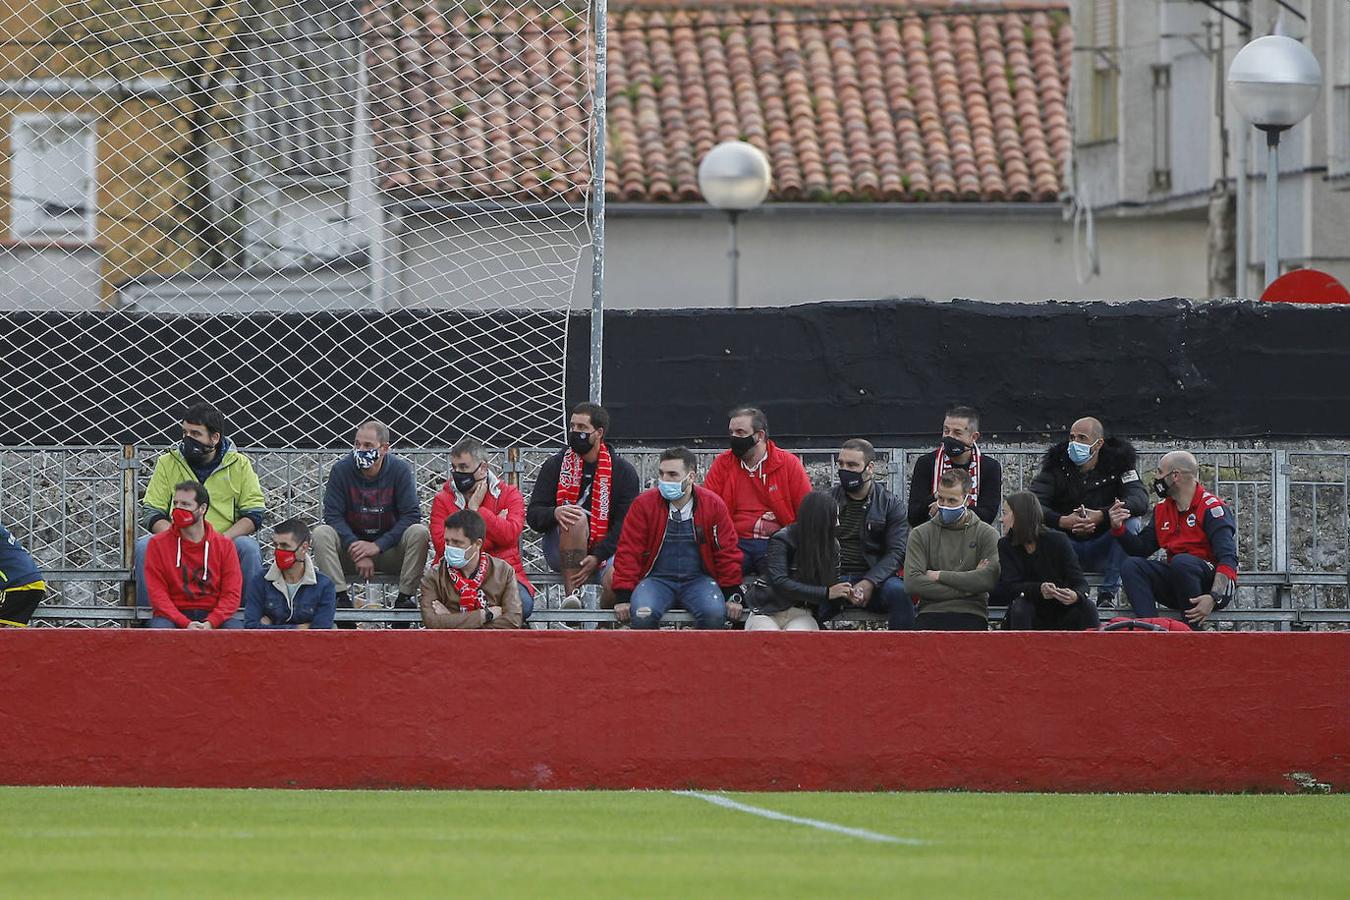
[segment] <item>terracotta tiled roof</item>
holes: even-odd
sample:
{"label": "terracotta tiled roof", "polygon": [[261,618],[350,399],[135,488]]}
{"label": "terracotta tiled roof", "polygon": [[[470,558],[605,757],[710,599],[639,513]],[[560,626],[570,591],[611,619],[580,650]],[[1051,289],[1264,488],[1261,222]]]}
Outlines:
{"label": "terracotta tiled roof", "polygon": [[[947,3],[942,0],[714,4],[690,0],[641,0],[610,5],[608,196],[617,201],[697,202],[697,162],[720,140],[745,139],[767,153],[773,169],[772,201],[1044,201],[1056,199],[1071,140],[1066,105],[1072,41],[1066,2]],[[589,176],[585,21],[534,8],[480,14],[441,13],[432,2],[411,6],[384,0],[366,10],[372,109],[383,188],[456,197],[579,201],[585,197]]]}

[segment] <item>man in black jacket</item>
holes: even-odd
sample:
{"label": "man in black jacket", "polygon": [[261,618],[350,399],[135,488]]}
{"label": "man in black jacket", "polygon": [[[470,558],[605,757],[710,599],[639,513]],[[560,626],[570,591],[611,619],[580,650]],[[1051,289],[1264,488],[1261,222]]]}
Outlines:
{"label": "man in black jacket", "polygon": [[941,444],[936,451],[920,455],[913,466],[908,498],[908,525],[916,528],[936,515],[938,482],[944,472],[956,467],[967,472],[971,485],[967,504],[981,521],[992,524],[1000,509],[1002,490],[1001,468],[997,460],[982,453],[979,447],[979,413],[971,407],[955,406],[946,412],[943,423]]}
{"label": "man in black jacket", "polygon": [[[640,490],[639,476],[633,465],[618,455],[606,442],[610,421],[608,412],[597,404],[581,403],[573,410],[569,420],[568,447],[551,457],[542,465],[534,483],[526,515],[528,526],[543,536],[543,557],[552,570],[563,573],[566,590],[574,596],[581,586],[593,581],[615,554],[625,514]],[[613,599],[608,584],[611,573],[605,570],[602,606]],[[572,595],[564,606],[578,608],[581,601]]]}
{"label": "man in black jacket", "polygon": [[[854,586],[847,602],[854,606],[887,614],[890,630],[906,630],[914,627],[915,610],[899,574],[902,570],[909,532],[904,503],[874,479],[875,452],[871,442],[855,438],[844,442],[837,457],[839,484],[832,492],[839,509],[839,530],[840,579]],[[820,607],[822,622],[836,616],[843,606],[837,601],[828,601]]]}
{"label": "man in black jacket", "polygon": [[1112,605],[1121,582],[1120,571],[1126,556],[1124,549],[1111,536],[1110,509],[1118,499],[1123,502],[1131,517],[1126,527],[1132,533],[1138,533],[1144,515],[1150,508],[1149,496],[1137,473],[1137,454],[1132,445],[1122,438],[1105,436],[1102,423],[1095,418],[1085,417],[1072,424],[1068,440],[1051,447],[1044,456],[1042,469],[1031,484],[1030,490],[1041,502],[1046,527],[1064,531],[1069,536],[1080,563],[1085,570],[1103,572],[1103,581],[1098,594],[1098,605]]}

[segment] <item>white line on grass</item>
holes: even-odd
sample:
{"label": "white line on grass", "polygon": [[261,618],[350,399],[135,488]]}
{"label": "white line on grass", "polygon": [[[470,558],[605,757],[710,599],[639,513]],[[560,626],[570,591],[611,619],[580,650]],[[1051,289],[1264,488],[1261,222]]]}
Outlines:
{"label": "white line on grass", "polygon": [[791,823],[842,834],[874,842],[893,843],[915,846],[925,845],[929,842],[917,839],[897,837],[863,829],[848,827],[824,821],[794,816],[767,809],[744,804],[724,796],[693,791],[674,791],[675,794],[700,799],[721,807],[747,813],[769,819]]}

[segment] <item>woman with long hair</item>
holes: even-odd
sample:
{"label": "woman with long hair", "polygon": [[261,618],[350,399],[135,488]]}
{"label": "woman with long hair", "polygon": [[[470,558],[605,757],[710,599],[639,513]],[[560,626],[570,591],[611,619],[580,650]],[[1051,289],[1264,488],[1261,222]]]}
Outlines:
{"label": "woman with long hair", "polygon": [[828,600],[842,600],[851,594],[852,586],[839,578],[838,519],[838,509],[832,495],[814,490],[803,498],[798,508],[796,521],[773,534],[769,540],[765,562],[767,589],[752,591],[753,614],[747,619],[746,630],[814,631],[820,629],[813,612]]}
{"label": "woman with long hair", "polygon": [[1087,630],[1099,627],[1098,610],[1088,597],[1088,586],[1069,538],[1064,533],[1044,527],[1042,509],[1038,497],[1022,490],[1005,498],[1002,510],[1004,534],[999,543],[1001,593],[1009,598],[1006,627],[1015,630]]}

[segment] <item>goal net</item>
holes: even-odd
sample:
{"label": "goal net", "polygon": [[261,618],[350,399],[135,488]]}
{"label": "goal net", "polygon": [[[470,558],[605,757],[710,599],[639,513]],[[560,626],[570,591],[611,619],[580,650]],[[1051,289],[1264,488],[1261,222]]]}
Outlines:
{"label": "goal net", "polygon": [[578,270],[588,246],[592,75],[590,17],[584,0],[509,2],[446,0],[11,0],[0,12],[0,352],[7,364],[0,391],[8,416],[0,443],[53,445],[163,442],[184,405],[200,399],[220,406],[244,447],[332,447],[366,414],[388,420],[404,446],[445,446],[465,434],[500,445],[556,443],[561,423],[569,305],[574,292],[589,294],[588,276]]}

